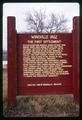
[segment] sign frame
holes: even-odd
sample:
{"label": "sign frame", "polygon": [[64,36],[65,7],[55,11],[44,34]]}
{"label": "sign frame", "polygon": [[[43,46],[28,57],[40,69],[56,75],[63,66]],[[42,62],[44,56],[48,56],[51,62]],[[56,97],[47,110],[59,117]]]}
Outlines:
{"label": "sign frame", "polygon": [[[7,41],[8,45],[8,53],[7,51],[8,55],[8,106],[15,105],[16,105],[16,98],[18,91],[18,81],[19,77],[18,72],[19,71],[18,68],[18,40],[17,40],[19,35],[18,34],[16,31],[15,26],[15,17],[13,17],[9,16],[7,19],[7,33],[8,33],[7,37],[8,43]],[[80,48],[79,43],[79,38],[80,40],[79,35],[79,16],[75,16],[73,19],[73,29],[71,35],[72,33],[73,43],[73,78],[72,83],[73,81],[72,86],[73,84],[72,89],[71,93],[69,90],[68,92],[69,93],[67,94],[72,93],[74,97],[74,102],[77,102],[75,103],[79,102],[80,98],[78,97],[80,96],[79,93],[80,93],[79,90],[79,71],[80,73],[79,68],[79,46]],[[63,91],[62,89],[61,94],[64,94],[65,88],[63,88]],[[58,94],[61,92],[57,93]],[[61,34],[63,34],[62,32]],[[58,85],[57,87],[59,87]]]}

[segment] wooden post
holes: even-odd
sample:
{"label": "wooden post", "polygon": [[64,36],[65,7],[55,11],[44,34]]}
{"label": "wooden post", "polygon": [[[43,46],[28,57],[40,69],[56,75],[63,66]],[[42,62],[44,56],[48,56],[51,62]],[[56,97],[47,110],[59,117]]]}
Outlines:
{"label": "wooden post", "polygon": [[17,50],[16,52],[16,38],[15,23],[15,17],[8,17],[7,20],[7,34],[8,32],[7,36],[8,34],[7,38],[8,42],[7,40],[8,44],[8,47],[7,45],[8,49],[8,106],[12,106],[16,105],[16,87],[17,75],[17,71],[15,70],[17,70],[16,66],[17,68],[17,63],[16,54]]}
{"label": "wooden post", "polygon": [[77,16],[73,18],[73,88],[74,100],[77,104],[78,103],[80,99],[79,96],[80,98],[79,94],[80,96],[79,85],[79,81],[80,83],[79,78],[79,17]]}

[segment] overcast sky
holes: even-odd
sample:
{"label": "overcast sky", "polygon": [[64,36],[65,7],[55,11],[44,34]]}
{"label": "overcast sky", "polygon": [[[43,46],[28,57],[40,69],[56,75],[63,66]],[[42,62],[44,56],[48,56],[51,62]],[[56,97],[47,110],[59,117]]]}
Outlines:
{"label": "overcast sky", "polygon": [[37,11],[41,9],[46,11],[46,15],[47,13],[48,15],[52,12],[54,12],[57,16],[57,14],[59,15],[63,15],[61,14],[65,15],[65,16],[68,20],[68,28],[69,26],[71,32],[72,28],[72,20],[74,16],[79,16],[80,14],[80,7],[78,3],[6,3],[4,4],[3,5],[3,50],[7,50],[7,16],[15,16],[16,18],[16,29],[18,33],[21,32],[26,31],[26,22],[24,20],[26,16],[26,15],[29,11],[33,11],[33,9],[37,10]]}

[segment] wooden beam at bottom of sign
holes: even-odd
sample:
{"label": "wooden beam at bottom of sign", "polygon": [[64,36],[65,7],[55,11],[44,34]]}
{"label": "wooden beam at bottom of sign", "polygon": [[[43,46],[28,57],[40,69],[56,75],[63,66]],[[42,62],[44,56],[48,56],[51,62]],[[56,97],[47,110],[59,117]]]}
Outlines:
{"label": "wooden beam at bottom of sign", "polygon": [[42,86],[29,86],[27,87],[19,87],[18,91],[18,95],[42,95],[55,94],[72,94],[73,93],[72,88],[72,86],[61,86],[63,87],[59,86],[54,86],[56,87],[52,86],[44,86],[46,87]]}

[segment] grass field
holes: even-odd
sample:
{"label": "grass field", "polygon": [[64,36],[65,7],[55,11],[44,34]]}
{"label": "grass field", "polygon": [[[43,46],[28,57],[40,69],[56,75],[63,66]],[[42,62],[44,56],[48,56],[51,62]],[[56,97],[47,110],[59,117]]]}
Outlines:
{"label": "grass field", "polygon": [[43,95],[37,96],[17,96],[17,105],[13,107],[8,107],[7,104],[7,81],[8,83],[7,78],[7,70],[3,70],[3,115],[6,117],[72,117],[79,116],[79,107],[78,103],[76,106],[75,103],[73,101],[73,95],[47,95],[41,96]]}

